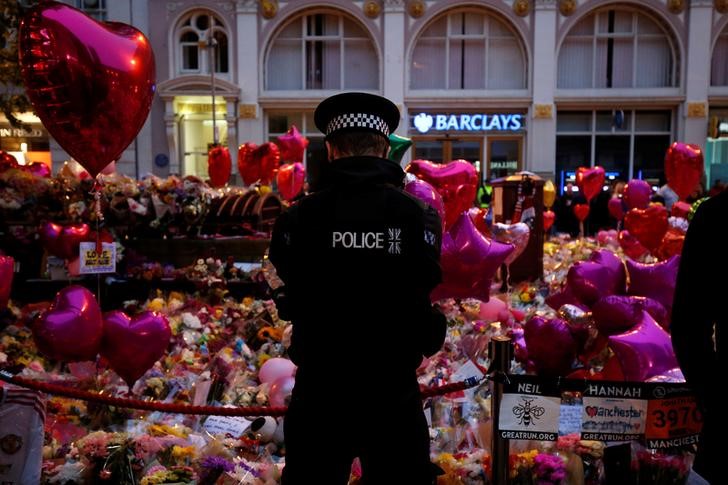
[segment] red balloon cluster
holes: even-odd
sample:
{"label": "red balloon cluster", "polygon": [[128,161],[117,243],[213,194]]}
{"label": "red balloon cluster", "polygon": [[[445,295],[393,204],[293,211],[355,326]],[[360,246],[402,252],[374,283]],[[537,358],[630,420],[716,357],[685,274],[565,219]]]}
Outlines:
{"label": "red balloon cluster", "polygon": [[171,336],[171,331],[168,321],[164,316],[151,312],[144,312],[132,318],[120,311],[116,311],[103,315],[93,294],[84,287],[73,285],[60,290],[50,307],[36,318],[32,325],[33,336],[39,350],[49,358],[69,362],[92,360],[99,354],[107,360],[111,368],[127,382],[130,387],[158,360],[163,356]]}
{"label": "red balloon cluster", "polygon": [[210,185],[217,188],[225,186],[229,179],[231,171],[232,165],[230,154],[227,147],[218,146],[211,149],[208,154],[208,172],[210,179]]}
{"label": "red balloon cluster", "polygon": [[280,161],[280,152],[278,146],[270,141],[259,146],[251,141],[239,146],[238,153],[238,166],[239,172],[245,184],[249,185],[259,182],[264,185],[270,185]]}
{"label": "red balloon cluster", "polygon": [[472,206],[477,191],[478,175],[473,165],[465,160],[455,160],[443,165],[424,160],[414,160],[407,166],[405,170],[432,185],[441,194],[445,207],[445,227],[450,228],[457,221],[461,214]]}
{"label": "red balloon cluster", "polygon": [[19,30],[19,59],[25,87],[36,113],[55,140],[94,177],[107,165],[118,158],[136,136],[147,118],[155,90],[155,66],[152,48],[144,34],[132,26],[117,22],[98,22],[79,10],[62,3],[47,1],[30,10],[22,21]]}

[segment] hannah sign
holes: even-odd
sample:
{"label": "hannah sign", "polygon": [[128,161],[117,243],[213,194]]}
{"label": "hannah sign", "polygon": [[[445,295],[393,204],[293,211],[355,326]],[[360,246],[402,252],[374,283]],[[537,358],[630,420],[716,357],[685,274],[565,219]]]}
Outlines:
{"label": "hannah sign", "polygon": [[522,129],[524,124],[523,114],[439,114],[433,115],[422,112],[413,117],[413,124],[416,130],[423,134],[433,131],[456,131],[475,132],[498,131],[518,131]]}

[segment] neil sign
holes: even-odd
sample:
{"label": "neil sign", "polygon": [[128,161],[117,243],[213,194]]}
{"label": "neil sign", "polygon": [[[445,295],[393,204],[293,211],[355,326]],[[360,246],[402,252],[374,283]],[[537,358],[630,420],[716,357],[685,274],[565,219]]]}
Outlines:
{"label": "neil sign", "polygon": [[436,114],[432,115],[424,112],[412,117],[414,127],[418,132],[423,134],[433,131],[454,131],[477,132],[500,131],[518,131],[522,129],[524,124],[523,114]]}

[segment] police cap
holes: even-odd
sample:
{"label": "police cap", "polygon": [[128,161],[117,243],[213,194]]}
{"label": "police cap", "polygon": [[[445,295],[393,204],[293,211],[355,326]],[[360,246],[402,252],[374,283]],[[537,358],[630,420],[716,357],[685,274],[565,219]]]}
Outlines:
{"label": "police cap", "polygon": [[346,131],[372,131],[387,137],[396,130],[399,123],[400,114],[396,105],[386,98],[374,94],[355,92],[348,92],[335,95],[325,99],[318,106],[314,114],[314,120],[317,127],[327,138],[330,134]]}

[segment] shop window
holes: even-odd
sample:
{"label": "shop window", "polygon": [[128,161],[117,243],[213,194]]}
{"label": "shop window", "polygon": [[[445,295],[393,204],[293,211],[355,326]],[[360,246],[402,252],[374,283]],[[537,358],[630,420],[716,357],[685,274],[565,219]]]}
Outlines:
{"label": "shop window", "polygon": [[418,39],[413,52],[410,67],[410,88],[418,90],[427,89],[448,89],[453,90],[476,89],[526,89],[527,70],[524,49],[516,33],[505,22],[494,16],[471,10],[463,10],[444,15],[437,19],[424,30]]}
{"label": "shop window", "polygon": [[331,13],[319,13],[300,16],[284,27],[274,38],[267,56],[265,84],[267,90],[333,90],[347,89],[379,90],[379,63],[376,49],[372,40],[364,28],[352,20],[342,15]]}
{"label": "shop window", "polygon": [[107,20],[106,0],[76,0],[76,7],[83,11],[90,16],[98,20],[102,21]]}
{"label": "shop window", "polygon": [[567,35],[560,48],[558,59],[558,88],[632,88],[671,87],[677,85],[677,65],[673,40],[664,28],[644,13],[628,10],[609,9],[597,12],[588,16],[575,25]]}
{"label": "shop window", "polygon": [[228,37],[221,19],[207,11],[196,11],[183,18],[176,32],[178,56],[178,71],[182,74],[209,74],[214,63],[214,72],[224,74],[229,73],[229,48]]}
{"label": "shop window", "polygon": [[300,112],[280,112],[272,111],[267,113],[267,139],[272,142],[276,142],[278,136],[285,134],[289,128],[293,125],[309,140],[309,144],[304,153],[304,162],[307,172],[307,179],[311,185],[315,185],[318,180],[321,164],[327,161],[327,154],[324,142],[324,136],[317,128],[314,123],[312,111]]}
{"label": "shop window", "polygon": [[573,173],[580,166],[601,165],[611,177],[626,180],[633,178],[641,178],[657,185],[663,178],[664,156],[672,137],[672,111],[607,110],[593,111],[558,112],[557,120],[556,169],[558,178],[565,182],[568,174]]}
{"label": "shop window", "polygon": [[728,57],[728,28],[727,26],[720,34],[713,48],[711,67],[711,86],[728,86],[728,64],[725,59]]}

